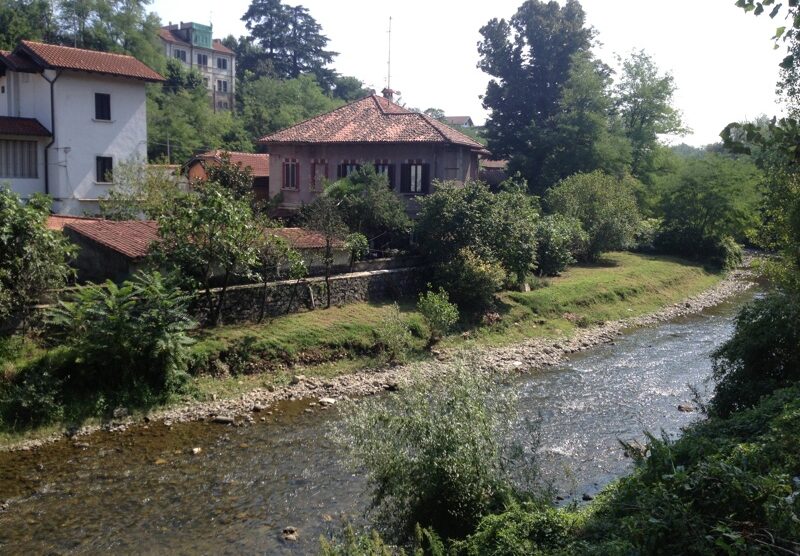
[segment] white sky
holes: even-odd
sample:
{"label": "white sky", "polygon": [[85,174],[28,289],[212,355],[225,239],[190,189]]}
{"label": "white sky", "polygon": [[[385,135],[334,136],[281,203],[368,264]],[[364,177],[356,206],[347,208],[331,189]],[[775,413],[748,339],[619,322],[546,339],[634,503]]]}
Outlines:
{"label": "white sky", "polygon": [[[774,91],[783,50],[774,50],[770,38],[779,23],[763,15],[757,18],[734,7],[734,0],[581,0],[589,23],[599,32],[597,55],[608,64],[614,65],[614,54],[626,55],[635,49],[645,49],[662,69],[673,73],[678,87],[675,103],[694,132],[681,139],[698,147],[719,140],[718,134],[728,122],[779,113]],[[462,0],[406,0],[398,3],[385,0],[283,0],[290,5],[300,4],[308,8],[330,40],[330,48],[339,53],[332,66],[343,75],[354,75],[378,91],[386,85],[387,35],[389,15],[392,19],[392,87],[402,92],[402,103],[422,109],[430,107],[442,108],[447,115],[469,115],[479,124],[487,117],[479,97],[484,93],[489,77],[477,69],[479,29],[492,18],[509,18],[523,0],[466,1]],[[154,0],[151,8],[165,22],[193,21],[213,24],[215,38],[247,33],[241,18],[249,6],[249,0]]]}

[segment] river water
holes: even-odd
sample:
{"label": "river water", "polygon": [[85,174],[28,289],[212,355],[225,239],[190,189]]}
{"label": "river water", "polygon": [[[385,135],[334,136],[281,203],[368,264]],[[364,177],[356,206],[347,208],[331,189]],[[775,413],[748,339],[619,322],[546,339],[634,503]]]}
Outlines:
{"label": "river water", "polygon": [[[141,426],[121,433],[98,433],[74,442],[66,440],[32,451],[0,453],[0,502],[7,501],[0,515],[0,552],[12,554],[112,553],[123,554],[303,554],[316,552],[319,537],[339,530],[344,519],[362,523],[369,500],[364,478],[341,464],[342,451],[326,435],[338,418],[338,409],[306,413],[307,402],[286,402],[263,422],[239,428],[203,423]],[[630,469],[631,463],[622,453],[618,440],[643,439],[643,430],[675,435],[698,414],[678,412],[677,405],[691,401],[690,384],[702,386],[712,370],[708,355],[731,334],[733,315],[752,293],[695,316],[684,318],[655,327],[634,330],[611,345],[601,346],[576,356],[562,366],[515,379],[522,413],[540,421],[539,454],[544,476],[567,499],[591,493]],[[286,525],[298,527],[300,541],[286,544],[279,536]]]}

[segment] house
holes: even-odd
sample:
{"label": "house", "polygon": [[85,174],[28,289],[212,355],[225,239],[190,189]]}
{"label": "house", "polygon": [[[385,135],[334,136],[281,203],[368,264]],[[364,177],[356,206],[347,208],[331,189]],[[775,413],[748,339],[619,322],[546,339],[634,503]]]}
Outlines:
{"label": "house", "polygon": [[280,194],[282,198],[280,208],[294,210],[311,201],[322,191],[324,183],[345,177],[365,164],[373,164],[378,172],[386,174],[391,187],[406,201],[409,213],[414,214],[417,208],[412,198],[430,193],[433,180],[450,180],[462,183],[478,177],[478,154],[487,152],[481,144],[458,131],[426,115],[411,111],[393,102],[393,91],[385,89],[382,96],[371,95],[324,114],[259,139],[259,143],[265,145],[270,155],[270,199]]}
{"label": "house", "polygon": [[470,116],[444,116],[444,122],[449,125],[455,127],[470,128],[475,126]]}
{"label": "house", "polygon": [[490,187],[495,188],[508,178],[508,173],[507,169],[508,165],[508,160],[493,160],[485,158],[481,158],[480,163],[480,169],[479,176],[480,180],[488,184]]}
{"label": "house", "polygon": [[163,81],[163,77],[133,57],[26,41],[22,41],[12,52],[0,51],[0,182],[8,181],[12,189],[26,199],[36,193],[48,194],[54,199],[54,212],[75,215],[97,212],[97,199],[105,197],[113,179],[113,168],[122,161],[146,160],[147,136],[145,83]]}
{"label": "house", "polygon": [[160,29],[159,34],[166,57],[179,60],[188,68],[198,70],[202,75],[204,84],[208,91],[210,101],[215,110],[230,110],[234,108],[236,66],[235,53],[224,45],[220,40],[212,38],[213,29],[211,25],[206,25],[190,22],[176,25],[171,24]]}
{"label": "house", "polygon": [[252,153],[230,152],[219,150],[215,150],[197,155],[190,160],[186,167],[186,173],[190,182],[206,180],[208,176],[206,170],[210,165],[221,163],[223,156],[228,155],[232,164],[236,164],[243,168],[249,168],[253,178],[253,187],[255,198],[260,200],[269,198],[269,155]]}

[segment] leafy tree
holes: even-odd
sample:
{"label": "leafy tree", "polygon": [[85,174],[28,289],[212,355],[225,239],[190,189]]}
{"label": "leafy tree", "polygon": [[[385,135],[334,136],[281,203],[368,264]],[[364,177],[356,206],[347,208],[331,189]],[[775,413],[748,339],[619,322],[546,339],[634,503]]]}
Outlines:
{"label": "leafy tree", "polygon": [[362,260],[369,252],[369,243],[367,237],[357,231],[348,235],[345,240],[345,244],[350,254],[350,268],[352,269],[357,261]]}
{"label": "leafy tree", "polygon": [[324,277],[326,286],[327,308],[331,307],[331,299],[330,278],[334,261],[334,242],[341,239],[348,233],[348,229],[343,220],[336,200],[326,196],[319,196],[312,203],[304,207],[302,216],[306,227],[320,233],[324,236],[325,244],[323,255],[324,271]]}
{"label": "leafy tree", "polygon": [[144,216],[150,219],[155,219],[169,207],[182,192],[179,176],[171,169],[134,162],[123,162],[114,168],[114,184],[108,192],[107,196],[99,201],[99,206],[101,214],[104,218],[114,220],[133,220]]}
{"label": "leafy tree", "polygon": [[[208,325],[215,326],[221,322],[227,289],[232,279],[238,276],[249,277],[252,269],[258,264],[258,248],[265,232],[254,217],[248,200],[238,198],[228,189],[212,181],[196,185],[193,192],[178,197],[172,206],[158,217],[159,241],[154,245],[156,258],[163,264],[177,268],[189,282],[189,286],[203,290],[208,312],[206,320]],[[215,285],[219,285],[219,290],[215,296],[212,290]]]}
{"label": "leafy tree", "polygon": [[578,219],[588,235],[587,256],[592,261],[597,260],[602,252],[623,248],[630,244],[638,227],[639,217],[636,201],[630,179],[619,180],[598,171],[587,174],[577,174],[561,181],[547,193],[546,204],[551,212]]}
{"label": "leafy tree", "polygon": [[240,164],[235,164],[231,162],[231,157],[229,152],[222,152],[220,163],[215,163],[209,164],[206,170],[208,180],[217,184],[231,191],[235,197],[250,199],[253,193],[253,182],[252,169],[248,166],[243,166]]}
{"label": "leafy tree", "polygon": [[580,221],[575,218],[564,216],[560,214],[553,214],[545,216],[538,221],[536,233],[537,239],[537,275],[556,276],[581,257],[585,256],[588,242],[588,235],[583,229]]}
{"label": "leafy tree", "polygon": [[364,234],[373,246],[381,246],[399,243],[406,239],[411,227],[411,221],[406,213],[403,201],[390,189],[388,179],[385,175],[376,173],[373,165],[368,164],[361,167],[358,171],[326,188],[325,194],[337,200],[343,219],[350,229]]}
{"label": "leafy tree", "polygon": [[19,196],[6,187],[0,187],[0,332],[10,332],[16,324],[21,324],[24,332],[29,320],[31,306],[41,301],[42,295],[48,290],[65,286],[73,274],[68,264],[75,254],[75,249],[59,232],[48,229],[46,224],[51,203],[49,198],[42,196],[34,196],[26,203],[21,202]]}
{"label": "leafy tree", "polygon": [[480,29],[482,39],[478,45],[480,69],[492,76],[483,99],[483,106],[491,112],[485,128],[490,150],[498,157],[511,158],[511,171],[520,171],[533,187],[545,188],[541,174],[544,163],[553,148],[553,118],[560,110],[560,101],[564,84],[568,81],[573,58],[578,53],[589,51],[593,34],[590,28],[585,27],[585,13],[577,0],[569,0],[562,6],[554,1],[526,0],[510,20],[493,19]]}
{"label": "leafy tree", "polygon": [[441,288],[437,292],[430,289],[423,294],[420,293],[417,304],[417,311],[422,314],[426,321],[430,330],[429,347],[438,341],[451,330],[454,325],[458,322],[459,314],[457,306],[449,301],[449,294]]}
{"label": "leafy tree", "polygon": [[35,40],[49,42],[55,41],[58,30],[52,5],[48,0],[7,0],[0,5],[0,49],[7,50],[13,50],[21,40]]}
{"label": "leafy tree", "polygon": [[672,106],[673,96],[676,89],[673,76],[668,73],[660,74],[657,66],[650,56],[643,51],[633,53],[628,59],[622,61],[621,78],[616,88],[617,98],[617,108],[620,114],[623,130],[632,147],[631,172],[637,179],[648,181],[649,175],[657,169],[655,162],[659,136],[666,134],[684,134],[689,130],[683,125],[680,112]]}
{"label": "leafy tree", "polygon": [[360,99],[373,93],[374,91],[365,87],[363,81],[353,76],[336,76],[332,93],[335,98],[342,100],[346,102],[351,102]]}
{"label": "leafy tree", "polygon": [[[287,278],[299,281],[307,275],[307,269],[301,255],[291,247],[285,239],[268,231],[274,224],[263,219],[259,224],[266,232],[261,241],[257,243],[258,259],[258,273],[263,283],[263,288],[259,312],[258,322],[261,323],[265,317],[268,294],[268,285],[269,281],[285,274]],[[293,291],[289,304],[289,310],[293,302],[296,291]]]}
{"label": "leafy tree", "polygon": [[446,116],[444,110],[437,108],[427,108],[423,113],[428,116],[432,118],[440,121],[444,120],[445,116]]}

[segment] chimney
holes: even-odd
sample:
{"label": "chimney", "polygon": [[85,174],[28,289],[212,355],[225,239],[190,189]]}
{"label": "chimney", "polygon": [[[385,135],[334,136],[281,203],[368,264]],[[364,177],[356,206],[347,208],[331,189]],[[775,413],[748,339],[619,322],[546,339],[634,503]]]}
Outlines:
{"label": "chimney", "polygon": [[387,87],[388,88],[384,88],[381,92],[383,97],[390,101],[393,101],[393,96],[394,98],[395,91]]}

